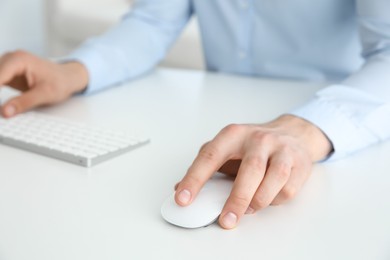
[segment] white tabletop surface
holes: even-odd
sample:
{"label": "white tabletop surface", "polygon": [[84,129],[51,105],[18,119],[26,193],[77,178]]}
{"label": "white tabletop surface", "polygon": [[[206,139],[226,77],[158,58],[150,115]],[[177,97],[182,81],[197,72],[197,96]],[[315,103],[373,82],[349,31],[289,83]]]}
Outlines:
{"label": "white tabletop surface", "polygon": [[5,146],[0,146],[0,260],[131,259],[327,259],[390,259],[390,142],[371,147],[346,159],[316,165],[311,177],[295,200],[285,205],[268,208],[254,215],[244,217],[236,229],[229,231],[223,230],[216,224],[198,230],[186,230],[168,224],[160,217],[160,207],[165,198],[172,193],[174,184],[181,178],[202,144],[212,138],[221,128],[230,123],[249,123],[264,122],[302,103],[324,85],[318,84],[259,79],[179,70],[158,69],[146,77],[101,93],[85,97],[79,96],[57,106],[39,110],[45,113],[118,129],[138,129],[151,137],[152,143],[89,169]]}

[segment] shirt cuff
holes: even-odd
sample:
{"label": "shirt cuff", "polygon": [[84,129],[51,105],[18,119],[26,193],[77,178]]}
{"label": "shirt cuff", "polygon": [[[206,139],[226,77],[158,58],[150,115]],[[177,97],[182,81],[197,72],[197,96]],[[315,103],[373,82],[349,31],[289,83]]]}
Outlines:
{"label": "shirt cuff", "polygon": [[[61,62],[65,62],[74,61],[79,62],[85,66],[88,72],[89,78],[89,82],[85,90],[82,94],[89,94],[97,92],[102,90],[108,87],[122,83],[120,82],[113,82],[112,79],[119,78],[126,74],[123,67],[117,66],[114,68],[109,66],[108,64],[112,64],[111,60],[113,59],[113,56],[124,56],[117,53],[113,53],[113,50],[108,51],[104,45],[95,44],[91,44],[90,45],[88,41],[67,56],[61,59]],[[111,53],[111,56],[106,54]]]}
{"label": "shirt cuff", "polygon": [[[290,111],[291,114],[304,119],[317,126],[326,135],[333,145],[333,153],[327,158],[332,160],[341,158],[371,144],[378,142],[378,138],[364,125],[364,121],[365,116],[362,116],[358,108],[364,107],[371,111],[373,100],[367,97],[363,98],[361,93],[357,92],[352,88],[340,85],[334,85],[319,91],[314,98],[299,108]],[[356,102],[355,106],[350,105],[352,101]],[[366,110],[365,112],[369,114]]]}

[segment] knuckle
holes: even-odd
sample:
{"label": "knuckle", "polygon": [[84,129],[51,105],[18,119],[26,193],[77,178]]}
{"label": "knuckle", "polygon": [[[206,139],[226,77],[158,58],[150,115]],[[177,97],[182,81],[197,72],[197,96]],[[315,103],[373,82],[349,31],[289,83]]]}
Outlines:
{"label": "knuckle", "polygon": [[275,173],[278,178],[283,181],[287,180],[289,177],[291,172],[291,168],[289,164],[288,163],[282,162],[283,163],[278,163],[276,166],[276,173]]}
{"label": "knuckle", "polygon": [[205,145],[200,149],[199,153],[199,157],[207,161],[215,161],[218,155],[218,149],[213,145],[209,144]]}
{"label": "knuckle", "polygon": [[223,128],[221,132],[224,133],[232,135],[236,135],[240,133],[244,127],[243,125],[237,124],[231,124],[227,125],[227,126]]}
{"label": "knuckle", "polygon": [[252,140],[258,143],[269,143],[273,141],[274,139],[274,135],[271,133],[266,132],[262,131],[255,131],[252,135],[251,141]]}
{"label": "knuckle", "polygon": [[264,170],[266,166],[263,160],[260,156],[248,156],[245,161],[245,163],[251,167],[255,168],[256,170],[260,171]]}
{"label": "knuckle", "polygon": [[290,186],[285,186],[280,192],[280,194],[284,201],[285,200],[289,200],[295,197],[295,196],[297,192],[297,191],[294,187]]}
{"label": "knuckle", "polygon": [[17,51],[8,52],[4,54],[1,58],[1,61],[4,62],[9,62],[13,61],[24,60],[28,59],[29,56],[30,58],[30,54],[25,51],[21,50],[15,50]]}
{"label": "knuckle", "polygon": [[10,52],[10,57],[14,57],[18,59],[25,59],[29,57],[30,55],[29,53],[23,50],[17,50],[15,51],[11,53]]}
{"label": "knuckle", "polygon": [[260,210],[265,208],[270,205],[270,203],[265,197],[261,196],[256,196],[252,201],[252,208],[254,208],[256,210]]}
{"label": "knuckle", "polygon": [[293,150],[291,146],[286,143],[285,144],[282,140],[282,142],[278,150],[279,150],[279,153],[286,155],[291,155],[293,152]]}
{"label": "knuckle", "polygon": [[244,211],[245,211],[250,203],[250,198],[244,194],[243,193],[239,193],[231,196],[230,202],[233,207],[239,210]]}
{"label": "knuckle", "polygon": [[211,142],[209,141],[205,143],[200,147],[199,152],[201,150]]}
{"label": "knuckle", "polygon": [[1,60],[4,60],[2,61],[9,59],[12,54],[11,52],[6,52],[1,56]]}

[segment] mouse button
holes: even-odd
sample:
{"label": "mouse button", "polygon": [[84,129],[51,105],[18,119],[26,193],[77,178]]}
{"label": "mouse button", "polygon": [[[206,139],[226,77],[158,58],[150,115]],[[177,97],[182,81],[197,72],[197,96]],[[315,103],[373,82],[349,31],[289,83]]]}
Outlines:
{"label": "mouse button", "polygon": [[165,202],[161,210],[161,214],[164,219],[171,224],[185,228],[198,228],[206,226],[212,223],[218,218],[220,211],[211,205],[203,207],[203,209],[199,211],[199,207],[192,205],[186,207],[182,207],[178,205],[174,202],[173,197]]}
{"label": "mouse button", "polygon": [[220,179],[210,179],[210,181],[205,184],[200,193],[201,194],[212,194],[208,196],[212,196],[216,198],[221,198],[225,200],[227,199],[230,193],[233,186],[233,182],[231,181],[232,180],[219,178]]}

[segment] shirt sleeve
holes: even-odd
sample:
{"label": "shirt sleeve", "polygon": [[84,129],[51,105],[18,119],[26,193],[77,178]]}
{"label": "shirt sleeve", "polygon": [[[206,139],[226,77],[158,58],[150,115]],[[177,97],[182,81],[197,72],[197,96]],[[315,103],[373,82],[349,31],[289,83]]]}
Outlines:
{"label": "shirt sleeve", "polygon": [[88,93],[95,92],[131,79],[145,73],[150,70],[161,61],[192,15],[192,8],[189,0],[137,0],[133,6],[131,11],[127,13],[119,24],[104,34],[95,38],[88,40],[72,53],[63,60],[75,60],[80,62],[85,65],[89,73],[89,85],[84,93]]}
{"label": "shirt sleeve", "polygon": [[386,140],[390,137],[390,13],[390,0],[356,0],[359,26],[365,64],[361,69],[339,84],[330,86],[316,93],[315,97],[307,103],[291,112],[292,114],[305,119],[319,127],[327,136],[333,145],[334,151],[329,158],[335,159],[343,157],[370,145]]}

